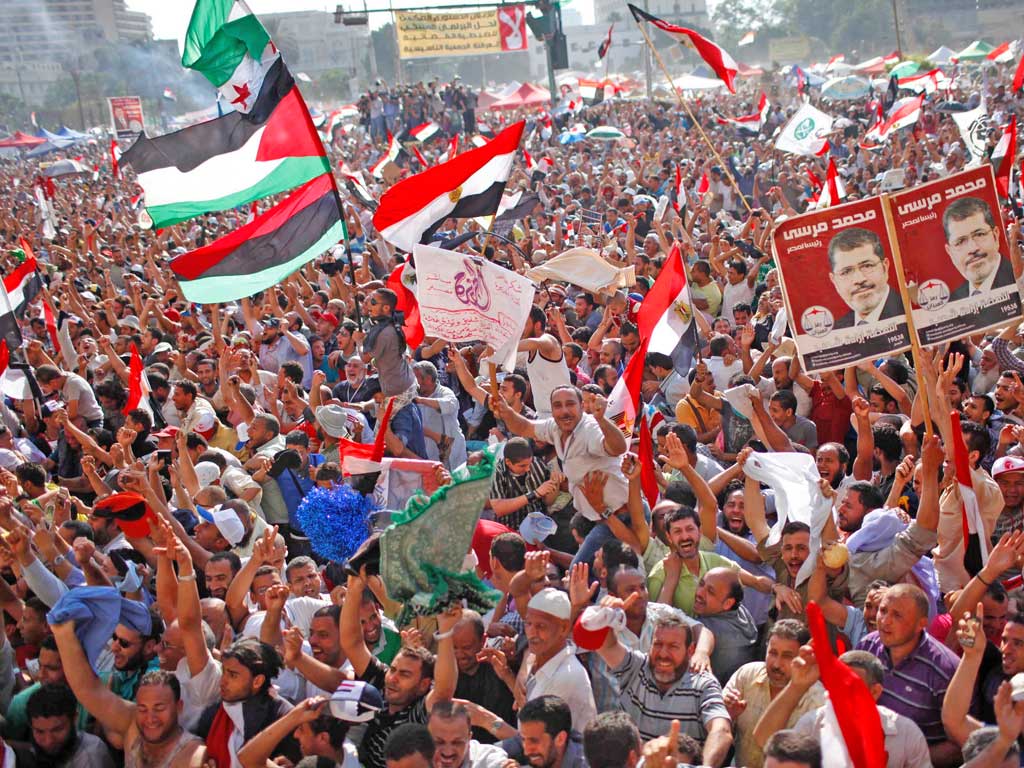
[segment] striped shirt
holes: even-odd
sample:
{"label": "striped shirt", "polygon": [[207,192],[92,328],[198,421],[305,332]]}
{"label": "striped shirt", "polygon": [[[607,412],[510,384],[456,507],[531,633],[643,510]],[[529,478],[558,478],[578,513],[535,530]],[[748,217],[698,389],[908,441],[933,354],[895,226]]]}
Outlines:
{"label": "striped shirt", "polygon": [[877,703],[909,718],[919,726],[930,745],[947,739],[941,720],[941,708],[948,685],[958,666],[958,657],[949,649],[927,633],[922,633],[921,639],[914,651],[894,667],[889,651],[882,643],[877,631],[865,636],[856,647],[861,650],[867,650],[879,658],[886,672],[883,682],[883,692]]}
{"label": "striped shirt", "polygon": [[690,736],[702,744],[706,738],[711,720],[721,718],[731,722],[723,701],[721,686],[712,675],[705,673],[694,674],[689,670],[663,695],[653,677],[646,654],[628,649],[622,664],[611,671],[619,685],[622,708],[633,719],[645,741],[668,733],[673,719],[680,720],[680,732]]}
{"label": "striped shirt", "polygon": [[[493,478],[490,499],[513,499],[535,490],[551,476],[548,467],[535,455],[529,468],[523,475],[516,475],[511,472],[503,459],[499,461]],[[532,512],[546,513],[547,509],[543,499],[539,498],[510,513],[499,518],[502,523],[513,530],[517,530],[528,514]]]}

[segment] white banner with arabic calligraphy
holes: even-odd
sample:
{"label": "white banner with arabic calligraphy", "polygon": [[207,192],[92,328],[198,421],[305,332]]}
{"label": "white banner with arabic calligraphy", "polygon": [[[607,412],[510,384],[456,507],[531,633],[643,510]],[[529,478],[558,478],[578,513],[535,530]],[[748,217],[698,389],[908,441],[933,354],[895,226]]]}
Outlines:
{"label": "white banner with arabic calligraphy", "polygon": [[513,370],[518,346],[534,299],[535,287],[531,281],[513,272],[470,255],[417,244],[413,250],[416,269],[416,295],[425,334],[454,342],[483,341],[495,350],[494,358],[507,370]]}

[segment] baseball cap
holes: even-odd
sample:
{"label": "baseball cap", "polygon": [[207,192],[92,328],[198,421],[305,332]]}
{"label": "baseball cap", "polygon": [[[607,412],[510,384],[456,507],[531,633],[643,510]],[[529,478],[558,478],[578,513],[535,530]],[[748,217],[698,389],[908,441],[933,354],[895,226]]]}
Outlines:
{"label": "baseball cap", "polygon": [[197,505],[196,509],[199,516],[203,521],[214,524],[223,537],[233,546],[237,545],[245,535],[245,529],[237,514],[232,509],[224,509],[219,505],[209,509]]}
{"label": "baseball cap", "polygon": [[568,597],[564,592],[548,587],[536,593],[530,600],[527,607],[553,616],[567,622],[571,616],[571,605]]}
{"label": "baseball cap", "polygon": [[384,707],[384,700],[379,690],[371,684],[361,681],[344,681],[332,695],[329,701],[329,711],[337,719],[352,723],[366,723],[373,719]]}
{"label": "baseball cap", "polygon": [[155,346],[153,350],[153,354],[168,353],[173,351],[173,348],[171,344],[167,342],[160,342]]}
{"label": "baseball cap", "polygon": [[334,313],[330,312],[324,312],[320,314],[319,319],[320,320],[328,323],[334,327],[338,326],[340,321]]}
{"label": "baseball cap", "polygon": [[212,435],[217,423],[217,419],[215,415],[208,411],[203,411],[198,416],[195,424],[193,427],[193,431],[198,433],[207,439]]}
{"label": "baseball cap", "polygon": [[126,536],[133,538],[141,538],[151,535],[150,522],[154,518],[154,514],[150,509],[141,495],[133,492],[121,492],[106,497],[96,502],[92,514],[97,517],[114,519]]}
{"label": "baseball cap", "polygon": [[216,463],[209,461],[202,461],[196,464],[194,468],[200,487],[211,485],[220,478],[220,469]]}
{"label": "baseball cap", "polygon": [[1024,459],[1016,456],[1003,456],[995,461],[993,465],[991,475],[994,478],[1007,473],[1024,471]]}
{"label": "baseball cap", "polygon": [[520,525],[519,529],[519,533],[528,544],[539,544],[557,531],[557,523],[550,517],[540,512],[531,512],[524,519]]}
{"label": "baseball cap", "polygon": [[161,430],[151,434],[152,437],[157,439],[166,438],[175,438],[179,431],[180,431],[178,427],[172,426],[168,426]]}

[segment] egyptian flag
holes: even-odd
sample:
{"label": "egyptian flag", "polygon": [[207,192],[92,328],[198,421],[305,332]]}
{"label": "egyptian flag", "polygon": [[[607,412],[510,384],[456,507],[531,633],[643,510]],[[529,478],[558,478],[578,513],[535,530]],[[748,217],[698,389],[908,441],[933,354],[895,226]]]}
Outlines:
{"label": "egyptian flag", "polygon": [[611,84],[606,80],[599,80],[579,79],[578,84],[580,95],[583,103],[592,106],[600,103],[604,101],[606,94],[606,87]]}
{"label": "egyptian flag", "polygon": [[481,118],[478,118],[476,124],[476,129],[478,133],[489,140],[495,138],[495,134],[493,130],[487,122]]}
{"label": "egyptian flag", "polygon": [[738,72],[738,66],[731,56],[723,49],[713,42],[703,37],[695,31],[684,27],[673,25],[646,12],[632,4],[627,4],[637,23],[648,22],[674,38],[681,44],[696,51],[721,80],[725,83],[730,93],[735,93],[734,80]]}
{"label": "egyptian flag", "polygon": [[6,343],[8,351],[21,349],[23,336],[6,287],[6,277],[3,288],[0,292],[0,338]]}
{"label": "egyptian flag", "polygon": [[1017,128],[1016,115],[1011,115],[1009,123],[1004,127],[1002,136],[992,152],[991,163],[995,171],[995,178],[997,189],[1001,197],[1006,198],[1010,197],[1009,189],[1011,172],[1017,149]]}
{"label": "egyptian flag", "polygon": [[607,415],[627,433],[631,434],[638,414],[645,359],[648,352],[661,352],[672,357],[674,367],[682,376],[688,373],[697,343],[696,324],[693,319],[693,311],[681,252],[677,243],[672,249],[666,262],[640,307],[637,316],[638,334],[641,340],[609,398]]}
{"label": "egyptian flag", "polygon": [[766,120],[770,106],[766,93],[762,92],[760,96],[757,111],[753,113],[735,118],[731,118],[721,115],[717,115],[716,119],[719,124],[726,125],[732,125],[742,130],[753,133],[758,133]]}
{"label": "egyptian flag", "polygon": [[523,151],[527,171],[530,175],[531,182],[537,182],[543,179],[554,163],[549,157],[542,157],[535,160],[525,148]]}
{"label": "egyptian flag", "polygon": [[383,179],[383,168],[390,162],[396,161],[403,150],[399,141],[389,132],[387,133],[388,141],[388,149],[371,168],[371,172],[374,177],[379,179]]}
{"label": "egyptian flag", "polygon": [[962,528],[964,545],[963,554],[964,569],[973,577],[984,567],[988,560],[988,545],[977,497],[973,487],[967,448],[964,441],[958,411],[951,412],[953,452],[956,475],[962,502],[961,506]]}
{"label": "egyptian flag", "polygon": [[415,350],[425,338],[425,332],[420,318],[419,307],[414,290],[416,282],[415,268],[411,260],[400,265],[393,270],[386,281],[386,286],[396,294],[397,298],[396,310],[402,314],[403,320],[403,334],[406,340],[406,345]]}
{"label": "egyptian flag", "polygon": [[440,128],[435,122],[431,121],[419,125],[409,130],[408,135],[410,139],[420,143],[425,143],[438,133]]}
{"label": "egyptian flag", "polygon": [[808,625],[811,633],[813,650],[820,672],[820,681],[829,695],[825,705],[825,719],[819,736],[823,755],[830,756],[825,763],[860,768],[885,768],[888,761],[885,745],[885,735],[877,706],[864,680],[852,669],[834,654],[829,640],[824,618],[818,605],[811,601],[807,606]]}
{"label": "egyptian flag", "polygon": [[455,158],[458,153],[459,134],[455,134],[450,140],[447,149],[439,158],[439,162],[443,163]]}
{"label": "egyptian flag", "polygon": [[605,38],[599,46],[598,53],[599,60],[603,60],[607,54],[612,42],[612,34],[614,26],[614,22],[610,27]]}
{"label": "egyptian flag", "polygon": [[913,125],[917,122],[920,117],[925,94],[909,98],[898,104],[885,122],[874,126],[865,134],[865,140],[878,144],[885,142],[894,131]]}
{"label": "egyptian flag", "polygon": [[111,158],[112,174],[114,178],[120,178],[119,161],[121,154],[116,138],[112,138],[110,144],[110,154]]}
{"label": "egyptian flag", "polygon": [[258,199],[290,190],[330,170],[326,151],[293,79],[282,62],[277,61],[268,73],[258,98],[247,113],[232,111],[221,117],[154,138],[143,135],[121,156],[121,163],[132,166],[145,193],[146,208],[155,228],[161,228],[208,212],[232,209]]}
{"label": "egyptian flag", "polygon": [[1024,90],[1024,53],[1022,53],[1021,58],[1016,69],[1011,88],[1011,92],[1015,94],[1020,93],[1023,88]]}
{"label": "egyptian flag", "polygon": [[361,205],[371,211],[375,211],[379,204],[366,187],[360,172],[354,172],[344,163],[342,163],[340,170],[344,185],[348,191],[357,201]]}
{"label": "egyptian flag", "polygon": [[915,93],[922,93],[930,94],[940,89],[948,89],[949,85],[949,80],[940,69],[934,69],[930,71],[898,79],[898,85],[899,89],[909,90]]}
{"label": "egyptian flag", "polygon": [[985,59],[998,63],[1008,63],[1012,61],[1014,57],[1013,42],[1005,42],[988,53]]}
{"label": "egyptian flag", "polygon": [[684,182],[680,166],[677,164],[675,171],[675,179],[674,186],[672,190],[672,201],[673,207],[677,214],[681,215],[681,211],[686,207],[686,191],[684,186]]}
{"label": "egyptian flag", "polygon": [[343,239],[348,238],[332,175],[324,174],[308,182],[249,223],[210,244],[173,259],[169,264],[187,300],[197,303],[214,303],[230,301],[251,295],[281,282],[292,273]]}
{"label": "egyptian flag", "polygon": [[13,270],[3,277],[4,286],[12,311],[17,319],[25,319],[27,307],[42,289],[42,282],[37,270],[37,263],[27,242],[22,237],[19,243],[25,254],[24,260]]}
{"label": "egyptian flag", "polygon": [[838,54],[831,57],[827,63],[824,71],[829,71],[834,68],[834,64],[845,63],[845,54]]}
{"label": "egyptian flag", "polygon": [[391,419],[394,402],[394,398],[388,398],[385,410],[380,422],[377,426],[374,443],[370,444],[360,443],[343,438],[338,438],[338,450],[341,461],[343,473],[347,475],[358,474],[365,474],[380,470],[385,448],[384,441],[385,435]]}
{"label": "egyptian flag", "polygon": [[899,89],[897,76],[893,75],[889,79],[887,88],[882,100],[882,109],[887,113],[894,105],[898,98],[898,93]]}
{"label": "egyptian flag", "polygon": [[826,177],[826,182],[819,196],[817,203],[817,208],[820,209],[833,206],[839,204],[846,196],[846,191],[842,179],[839,177],[835,163],[834,158],[830,157]]}
{"label": "egyptian flag", "polygon": [[423,168],[427,168],[429,165],[428,163],[420,151],[415,145],[411,148],[413,154],[417,160],[417,161]]}
{"label": "egyptian flag", "polygon": [[128,397],[123,411],[125,415],[136,409],[141,409],[153,414],[149,404],[149,397],[151,390],[144,368],[143,361],[137,346],[132,343],[129,364],[129,380]]}
{"label": "egyptian flag", "polygon": [[503,195],[495,216],[494,224],[511,223],[523,219],[532,214],[536,207],[541,201],[537,193],[521,190],[509,195]]}
{"label": "egyptian flag", "polygon": [[652,510],[657,503],[660,492],[656,475],[655,449],[653,437],[654,431],[664,418],[660,411],[649,406],[644,408],[639,427],[638,461],[640,462],[641,473],[640,480],[643,493]]}
{"label": "egyptian flag", "polygon": [[494,215],[499,205],[522,137],[525,122],[517,122],[484,146],[463,153],[445,163],[433,166],[418,174],[403,180],[385,192],[373,217],[373,224],[387,242],[406,251],[411,251],[416,243],[428,243],[447,218],[469,218]]}

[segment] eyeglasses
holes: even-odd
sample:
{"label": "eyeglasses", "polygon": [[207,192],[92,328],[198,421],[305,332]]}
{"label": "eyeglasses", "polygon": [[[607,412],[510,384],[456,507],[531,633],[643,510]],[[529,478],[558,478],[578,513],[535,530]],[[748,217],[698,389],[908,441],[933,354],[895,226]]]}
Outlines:
{"label": "eyeglasses", "polygon": [[967,245],[969,241],[977,242],[986,240],[991,237],[994,231],[992,228],[980,228],[967,235],[956,238],[951,244],[954,248],[961,248]]}
{"label": "eyeglasses", "polygon": [[853,276],[856,271],[863,275],[867,275],[881,268],[884,263],[880,260],[865,260],[856,265],[843,268],[835,273],[837,277],[844,280],[849,279]]}
{"label": "eyeglasses", "polygon": [[119,636],[116,633],[112,635],[111,641],[119,645],[123,648],[129,648],[136,644],[132,641],[127,640]]}

